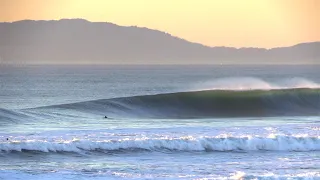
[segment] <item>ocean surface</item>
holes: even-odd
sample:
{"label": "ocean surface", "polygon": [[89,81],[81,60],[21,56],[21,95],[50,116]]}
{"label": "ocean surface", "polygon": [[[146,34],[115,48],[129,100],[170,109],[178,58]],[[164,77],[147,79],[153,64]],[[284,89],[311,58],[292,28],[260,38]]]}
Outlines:
{"label": "ocean surface", "polygon": [[44,180],[49,179],[205,179],[242,179],[246,180],[275,179],[320,179],[320,66],[309,65],[284,66],[233,66],[221,65],[199,66],[73,66],[18,66],[0,65],[0,179]]}

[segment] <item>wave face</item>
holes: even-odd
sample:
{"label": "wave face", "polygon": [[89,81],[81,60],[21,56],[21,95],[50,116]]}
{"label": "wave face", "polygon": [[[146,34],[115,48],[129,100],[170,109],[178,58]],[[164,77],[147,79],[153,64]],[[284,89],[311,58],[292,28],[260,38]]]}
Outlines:
{"label": "wave face", "polygon": [[22,113],[12,110],[2,109],[0,107],[0,125],[10,123],[17,123],[28,118],[28,116]]}
{"label": "wave face", "polygon": [[202,137],[196,138],[192,137],[166,138],[145,138],[109,140],[91,141],[93,140],[70,140],[66,141],[60,140],[53,141],[41,140],[15,141],[9,142],[4,142],[0,143],[0,151],[4,151],[8,152],[13,151],[19,151],[17,152],[28,151],[55,152],[68,152],[95,151],[135,151],[139,150],[156,151],[222,151],[220,152],[229,151],[308,151],[320,151],[320,137],[306,137],[284,136],[276,135],[278,136],[262,137]]}
{"label": "wave face", "polygon": [[116,117],[121,116],[155,118],[199,118],[222,117],[259,117],[282,116],[293,116],[316,115],[320,115],[320,89],[315,89],[299,88],[297,89],[284,89],[262,90],[232,91],[234,90],[213,90],[162,94],[154,95],[138,96],[92,101],[61,105],[46,107],[44,109],[48,108],[69,109],[103,115],[110,114]]}

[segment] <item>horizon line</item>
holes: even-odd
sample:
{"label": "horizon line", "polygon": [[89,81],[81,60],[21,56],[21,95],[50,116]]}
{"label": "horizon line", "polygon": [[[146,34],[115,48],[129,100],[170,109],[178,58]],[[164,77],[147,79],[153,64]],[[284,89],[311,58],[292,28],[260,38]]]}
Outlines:
{"label": "horizon line", "polygon": [[72,63],[70,62],[66,63],[44,62],[0,62],[0,67],[3,66],[296,66],[300,65],[305,66],[312,66],[310,65],[320,66],[320,62],[318,63],[296,63],[244,63],[98,63],[100,62],[92,63],[83,62],[77,63]]}

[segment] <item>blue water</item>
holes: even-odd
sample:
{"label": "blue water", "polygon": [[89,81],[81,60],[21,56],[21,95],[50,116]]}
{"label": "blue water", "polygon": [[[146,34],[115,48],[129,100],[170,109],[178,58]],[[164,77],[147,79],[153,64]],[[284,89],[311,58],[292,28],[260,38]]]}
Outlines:
{"label": "blue water", "polygon": [[[320,66],[18,66],[0,66],[0,179],[320,179],[320,95]],[[200,116],[202,112],[208,112],[212,108],[198,109],[202,102],[194,101],[184,101],[184,97],[173,95],[168,104],[159,100],[157,94],[180,92],[193,92],[205,90],[212,92],[219,90],[252,93],[256,90],[269,92],[286,89],[292,92],[302,88],[311,89],[314,97],[310,103],[310,90],[303,90],[304,94],[286,99],[288,107],[276,107],[282,110],[302,110],[296,115],[287,115],[282,111],[277,115],[269,116],[265,114],[257,116],[227,116],[238,110],[227,107],[224,117],[217,117],[212,113],[204,117]],[[284,101],[270,95],[272,102],[280,103]],[[245,99],[243,105],[249,107],[249,99]],[[186,106],[180,102],[189,103],[186,109],[180,109]],[[150,101],[146,95],[154,95]],[[197,116],[190,117],[194,111]],[[312,113],[306,113],[311,107]]]}

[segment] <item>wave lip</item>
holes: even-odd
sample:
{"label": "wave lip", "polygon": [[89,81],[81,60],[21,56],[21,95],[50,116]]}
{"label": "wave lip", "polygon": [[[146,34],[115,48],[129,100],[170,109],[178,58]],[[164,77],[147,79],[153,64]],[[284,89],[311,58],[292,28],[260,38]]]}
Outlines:
{"label": "wave lip", "polygon": [[58,141],[34,140],[22,141],[0,142],[0,152],[13,152],[11,151],[20,152],[29,151],[52,152],[74,152],[79,153],[83,151],[135,151],[139,150],[154,151],[183,151],[187,152],[196,151],[218,151],[222,152],[229,151],[320,151],[320,137],[302,137],[278,135],[276,136],[273,135],[268,137],[201,137],[197,138],[191,137],[169,138],[145,138],[131,139],[109,140],[100,141],[84,140]]}
{"label": "wave lip", "polygon": [[197,87],[193,88],[199,90],[197,91],[204,90],[232,90],[236,91],[255,90],[274,90],[279,89],[277,90],[286,89],[294,89],[303,88],[308,89],[315,89],[320,88],[320,84],[317,83],[303,78],[297,77],[285,79],[281,79],[280,81],[276,82],[268,82],[258,78],[252,77],[228,77],[226,78],[222,78],[216,79],[212,81],[202,82],[202,83],[197,85]]}

